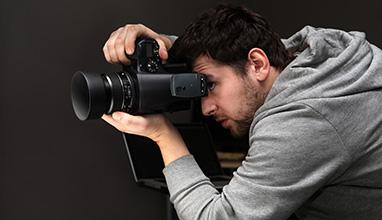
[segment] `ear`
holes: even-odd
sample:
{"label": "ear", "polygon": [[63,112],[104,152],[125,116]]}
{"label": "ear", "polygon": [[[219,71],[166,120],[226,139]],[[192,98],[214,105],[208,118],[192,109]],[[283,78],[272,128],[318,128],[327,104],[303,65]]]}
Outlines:
{"label": "ear", "polygon": [[249,51],[248,56],[248,58],[249,70],[252,76],[254,76],[256,80],[261,81],[259,82],[266,80],[268,77],[270,73],[270,67],[271,67],[267,56],[263,50],[259,48],[253,48]]}

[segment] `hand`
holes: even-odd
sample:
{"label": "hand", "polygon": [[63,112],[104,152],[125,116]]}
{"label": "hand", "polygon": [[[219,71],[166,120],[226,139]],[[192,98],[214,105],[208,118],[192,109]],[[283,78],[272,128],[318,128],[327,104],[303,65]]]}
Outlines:
{"label": "hand", "polygon": [[126,54],[131,55],[133,54],[135,47],[135,42],[136,38],[141,36],[148,37],[152,38],[158,42],[160,48],[159,50],[159,54],[162,60],[167,60],[168,56],[167,50],[172,46],[172,42],[165,35],[161,35],[141,24],[128,24],[124,26],[111,33],[110,37],[106,42],[103,48],[104,55],[106,59],[109,63],[116,64],[120,63],[125,64],[129,64],[130,62],[126,55]]}
{"label": "hand", "polygon": [[151,139],[157,143],[160,149],[163,159],[165,165],[167,165],[180,157],[190,154],[185,144],[183,139],[177,130],[165,116],[160,114],[156,114],[140,116],[135,116],[122,112],[115,112],[111,115],[103,115],[101,118],[119,130],[123,132],[139,135],[147,137]]}
{"label": "hand", "polygon": [[134,116],[124,112],[115,112],[111,115],[103,115],[102,118],[104,120],[119,130],[123,132],[147,137],[155,141],[158,141],[161,133],[165,133],[166,130],[173,130],[172,125],[163,115],[159,114],[155,114],[140,116]]}

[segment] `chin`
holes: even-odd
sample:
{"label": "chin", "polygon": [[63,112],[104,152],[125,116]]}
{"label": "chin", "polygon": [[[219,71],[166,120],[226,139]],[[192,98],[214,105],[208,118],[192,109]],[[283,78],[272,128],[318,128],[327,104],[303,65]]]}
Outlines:
{"label": "chin", "polygon": [[247,132],[235,130],[236,129],[229,129],[232,137],[237,138],[241,138],[247,134]]}
{"label": "chin", "polygon": [[247,135],[249,131],[249,126],[232,126],[230,127],[229,128],[230,132],[233,137],[236,138],[241,138]]}

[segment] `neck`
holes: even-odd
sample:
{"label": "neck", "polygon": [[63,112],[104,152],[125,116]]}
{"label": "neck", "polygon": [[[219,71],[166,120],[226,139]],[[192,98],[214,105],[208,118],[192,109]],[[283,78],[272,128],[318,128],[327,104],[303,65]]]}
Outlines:
{"label": "neck", "polygon": [[266,93],[267,95],[271,89],[273,85],[273,84],[279,75],[281,71],[280,69],[277,69],[273,67],[271,67],[268,78],[264,82],[263,86]]}

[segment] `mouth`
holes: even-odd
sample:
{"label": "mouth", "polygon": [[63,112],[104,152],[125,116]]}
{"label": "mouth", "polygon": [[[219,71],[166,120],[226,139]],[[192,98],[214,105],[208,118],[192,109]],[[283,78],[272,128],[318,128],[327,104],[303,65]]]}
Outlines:
{"label": "mouth", "polygon": [[227,128],[228,128],[228,119],[217,119],[216,121],[221,124],[222,127]]}

